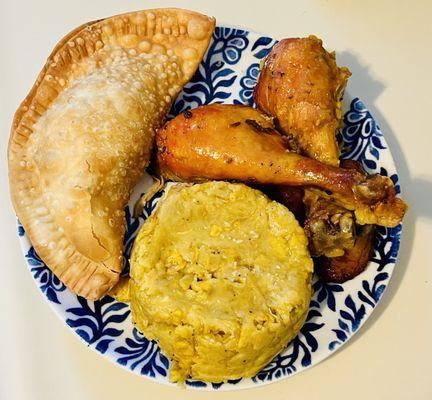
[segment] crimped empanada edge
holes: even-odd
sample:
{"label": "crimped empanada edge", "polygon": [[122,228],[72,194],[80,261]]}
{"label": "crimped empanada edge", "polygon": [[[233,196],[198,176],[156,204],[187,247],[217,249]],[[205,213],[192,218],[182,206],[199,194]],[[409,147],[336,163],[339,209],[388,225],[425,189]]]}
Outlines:
{"label": "crimped empanada edge", "polygon": [[[202,58],[210,40],[215,24],[214,20],[201,14],[190,11],[172,8],[147,10],[123,14],[86,23],[73,30],[61,39],[52,51],[29,93],[20,105],[14,116],[8,147],[9,179],[12,202],[18,216],[37,253],[48,266],[55,263],[55,258],[49,248],[32,242],[36,233],[31,227],[32,213],[25,210],[19,203],[22,199],[18,193],[23,190],[18,183],[25,173],[19,159],[20,152],[25,149],[28,138],[33,130],[33,126],[54,100],[65,84],[65,76],[71,75],[71,65],[93,55],[103,43],[101,34],[93,31],[99,28],[98,24],[110,20],[114,21],[121,18],[126,23],[141,15],[164,13],[175,13],[176,17],[191,20],[196,20],[199,24],[206,20],[208,24],[208,31],[200,34],[201,38],[196,57]],[[68,265],[56,266],[54,273],[75,293],[91,300],[99,299],[118,281],[121,268],[121,258],[116,264],[116,268],[110,268],[102,262],[95,262],[78,253],[71,243],[68,249],[64,249],[67,256]],[[191,77],[195,69],[187,74],[185,84]],[[28,196],[28,204],[33,200]],[[33,182],[36,177],[32,176]],[[150,38],[154,36],[144,36]]]}

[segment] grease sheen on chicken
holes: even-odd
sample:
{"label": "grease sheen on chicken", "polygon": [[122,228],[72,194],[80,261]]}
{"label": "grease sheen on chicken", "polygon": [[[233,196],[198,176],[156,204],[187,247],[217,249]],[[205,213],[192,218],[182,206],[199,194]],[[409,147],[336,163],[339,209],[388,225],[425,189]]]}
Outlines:
{"label": "grease sheen on chicken", "polygon": [[[292,133],[300,145],[301,152],[330,165],[339,166],[339,148],[336,137],[341,118],[341,103],[343,91],[350,73],[347,68],[337,66],[334,53],[327,52],[322,45],[322,41],[313,36],[305,38],[284,39],[273,47],[262,66],[254,95],[258,107],[275,118],[283,134]],[[324,255],[328,257],[340,256],[353,247],[356,234],[354,213],[337,204],[323,193],[305,188],[303,201],[306,206],[305,228],[308,236],[311,253],[315,256]],[[292,194],[292,187],[280,186],[277,190],[282,193],[286,192],[285,199]],[[356,168],[361,173],[365,172],[361,169]]]}
{"label": "grease sheen on chicken", "polygon": [[304,38],[283,39],[275,45],[265,60],[257,85],[254,91],[254,99],[258,107],[267,114],[276,117],[276,121],[279,128],[283,133],[293,135],[298,142],[302,153],[326,163],[337,166],[339,162],[339,149],[335,136],[335,132],[338,128],[341,117],[341,97],[348,78],[351,74],[347,68],[336,66],[335,54],[327,52],[322,45],[322,41],[314,36]]}
{"label": "grease sheen on chicken", "polygon": [[340,204],[349,209],[355,210],[357,221],[362,224],[378,224],[386,226],[396,226],[404,215],[406,206],[402,199],[396,198],[393,183],[389,178],[379,175],[367,176],[356,171],[334,167],[300,155],[290,150],[290,140],[275,132],[273,120],[252,107],[214,104],[196,108],[178,116],[159,129],[156,136],[158,169],[165,178],[183,181],[224,180],[234,180],[267,184],[302,186],[314,186],[331,192],[334,199]]}

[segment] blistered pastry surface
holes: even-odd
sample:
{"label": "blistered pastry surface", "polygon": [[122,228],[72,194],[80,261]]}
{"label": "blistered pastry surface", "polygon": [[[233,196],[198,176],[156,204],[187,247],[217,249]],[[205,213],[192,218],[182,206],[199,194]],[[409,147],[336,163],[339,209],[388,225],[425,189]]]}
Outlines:
{"label": "blistered pastry surface", "polygon": [[131,13],[84,25],[70,34],[60,42],[52,53],[33,88],[15,115],[9,147],[9,164],[12,199],[19,218],[39,255],[64,283],[77,293],[88,298],[99,298],[116,283],[121,267],[121,256],[124,219],[123,208],[135,183],[148,164],[155,129],[161,124],[172,102],[196,69],[207,47],[215,22],[202,15],[182,10],[165,9]]}

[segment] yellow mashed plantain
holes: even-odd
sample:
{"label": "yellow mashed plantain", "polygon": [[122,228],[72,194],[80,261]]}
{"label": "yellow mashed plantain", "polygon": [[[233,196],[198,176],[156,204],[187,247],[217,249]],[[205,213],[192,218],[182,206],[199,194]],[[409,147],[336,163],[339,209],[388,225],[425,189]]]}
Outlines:
{"label": "yellow mashed plantain", "polygon": [[216,382],[254,375],[285,347],[297,334],[305,320],[311,295],[312,261],[308,252],[306,236],[291,212],[279,203],[273,202],[260,192],[244,185],[221,182],[210,182],[192,186],[180,185],[173,186],[161,201],[155,213],[145,222],[138,235],[132,251],[130,289],[132,317],[138,329],[148,338],[158,342],[164,354],[170,358],[170,380],[180,382],[188,378]]}
{"label": "yellow mashed plantain", "polygon": [[121,277],[119,281],[107,294],[112,297],[116,300],[120,302],[129,302],[130,300],[129,285],[129,277]]}

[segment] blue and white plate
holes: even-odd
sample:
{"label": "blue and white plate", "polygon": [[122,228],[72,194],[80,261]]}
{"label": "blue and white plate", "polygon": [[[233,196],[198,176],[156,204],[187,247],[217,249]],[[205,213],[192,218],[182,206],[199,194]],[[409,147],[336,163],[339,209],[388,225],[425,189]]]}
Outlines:
{"label": "blue and white plate", "polygon": [[[378,228],[374,245],[374,255],[366,270],[354,279],[343,284],[327,284],[315,279],[313,284],[314,292],[307,320],[298,336],[291,342],[283,352],[252,378],[215,384],[187,380],[186,387],[209,390],[230,390],[262,385],[288,377],[320,362],[349,340],[371,314],[379,301],[388,283],[394,267],[399,247],[401,225],[394,228]],[[21,225],[18,231],[28,267],[37,285],[59,317],[91,348],[131,372],[168,384],[168,360],[160,351],[157,344],[146,339],[132,325],[129,306],[107,297],[95,302],[88,301],[73,294],[54,276],[37,255]],[[217,27],[207,53],[193,79],[184,89],[171,110],[173,116],[187,109],[208,103],[253,104],[252,93],[257,79],[260,60],[265,57],[276,40],[248,31],[225,27]],[[341,131],[345,144],[341,157],[359,160],[367,171],[390,176],[399,193],[398,178],[391,154],[386,142],[374,119],[361,100],[356,98],[345,106],[344,127]],[[127,231],[124,243],[124,259],[128,260],[133,241],[140,225],[152,212],[160,195],[148,203],[141,216],[135,220],[131,215],[134,202],[152,180],[147,175],[136,189],[129,205],[126,209]],[[129,267],[125,261],[126,272]]]}

